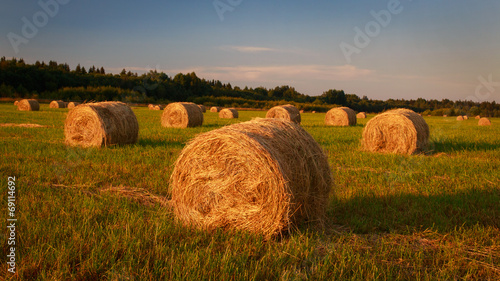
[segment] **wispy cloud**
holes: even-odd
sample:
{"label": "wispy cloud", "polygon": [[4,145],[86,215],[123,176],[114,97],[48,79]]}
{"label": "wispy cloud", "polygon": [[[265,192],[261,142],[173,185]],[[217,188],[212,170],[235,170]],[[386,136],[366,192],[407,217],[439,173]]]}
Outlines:
{"label": "wispy cloud", "polygon": [[284,52],[285,50],[276,49],[272,48],[265,47],[249,46],[220,46],[219,48],[223,50],[228,50],[235,51],[243,53],[252,53],[271,52]]}

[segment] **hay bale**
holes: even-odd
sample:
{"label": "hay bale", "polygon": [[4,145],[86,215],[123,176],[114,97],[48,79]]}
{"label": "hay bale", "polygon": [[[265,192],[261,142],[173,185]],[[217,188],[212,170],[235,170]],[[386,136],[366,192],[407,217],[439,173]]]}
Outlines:
{"label": "hay bale", "polygon": [[367,117],[365,112],[359,112],[356,116],[356,118],[361,119],[365,119]]}
{"label": "hay bale", "polygon": [[148,104],[148,109],[153,110],[154,109],[154,105],[152,104]]}
{"label": "hay bale", "polygon": [[468,120],[468,116],[466,115],[464,115],[463,118],[464,120]]}
{"label": "hay bale", "polygon": [[19,101],[17,105],[19,111],[39,111],[40,106],[39,105],[38,101],[34,99],[24,99],[20,101]]}
{"label": "hay bale", "polygon": [[474,117],[476,118],[474,119],[479,119],[477,120],[481,119],[480,115],[478,115]]}
{"label": "hay bale", "polygon": [[163,106],[159,105],[154,105],[149,109],[152,110],[163,110]]}
{"label": "hay bale", "polygon": [[227,109],[222,109],[219,113],[219,118],[230,119],[238,118],[239,117],[238,112],[236,109],[232,108],[225,108]]}
{"label": "hay bale", "polygon": [[362,144],[365,150],[373,152],[412,154],[425,151],[428,145],[429,131],[429,127],[423,118],[411,110],[405,109],[394,109],[378,115],[368,121],[363,131],[362,138]]}
{"label": "hay bale", "polygon": [[79,105],[81,103],[77,102],[70,102],[67,104],[67,108],[70,109],[71,109]]}
{"label": "hay bale", "polygon": [[197,106],[199,106],[203,113],[207,112],[206,111],[206,107],[204,105],[200,104]]}
{"label": "hay bale", "polygon": [[304,113],[304,110],[300,110],[299,113],[302,113],[300,114]]}
{"label": "hay bale", "polygon": [[[449,117],[447,115],[443,115],[443,117]],[[432,115],[426,115],[430,117]]]}
{"label": "hay bale", "polygon": [[90,103],[82,104],[70,110],[67,116],[64,129],[66,144],[74,146],[91,147],[98,147],[119,144],[131,144],[136,142],[138,137],[139,127],[137,119],[134,113],[127,104],[120,102],[100,102],[98,103]]}
{"label": "hay bale", "polygon": [[285,105],[276,106],[270,109],[266,114],[266,118],[274,118],[281,119],[294,122],[298,124],[302,123],[301,122],[301,117],[300,112],[295,106],[289,104]]}
{"label": "hay bale", "polygon": [[66,102],[65,102],[61,100],[55,101],[55,100],[51,102],[50,101],[49,108],[66,108],[67,106]]}
{"label": "hay bale", "polygon": [[210,112],[221,112],[219,111],[223,108],[219,107],[214,107],[216,106],[212,107],[211,106]]}
{"label": "hay bale", "polygon": [[329,194],[333,184],[332,176],[327,157],[316,141],[303,129],[297,124],[283,120],[258,118],[251,121],[228,126],[199,135],[189,142],[182,151],[176,163],[170,180],[172,191],[172,204],[176,217],[185,224],[207,229],[222,228],[234,228],[262,234],[267,239],[304,221],[323,222]]}
{"label": "hay bale", "polygon": [[310,112],[314,114],[317,112],[315,111]]}
{"label": "hay bale", "polygon": [[457,116],[456,120],[459,121],[463,121],[464,120],[463,116]]}
{"label": "hay bale", "polygon": [[491,122],[488,118],[484,117],[482,118],[480,118],[478,122],[478,125],[481,126],[491,126]]}
{"label": "hay bale", "polygon": [[201,126],[203,123],[203,113],[198,105],[193,103],[183,102],[177,103],[172,103],[167,106],[164,111],[161,118],[161,123],[163,127],[183,128]]}
{"label": "hay bale", "polygon": [[17,101],[14,101],[14,105],[17,106],[19,102],[20,101],[15,100]]}
{"label": "hay bale", "polygon": [[347,107],[336,107],[338,108],[333,108],[329,110],[326,114],[325,119],[325,124],[331,126],[355,126],[357,123],[356,113],[351,109]]}

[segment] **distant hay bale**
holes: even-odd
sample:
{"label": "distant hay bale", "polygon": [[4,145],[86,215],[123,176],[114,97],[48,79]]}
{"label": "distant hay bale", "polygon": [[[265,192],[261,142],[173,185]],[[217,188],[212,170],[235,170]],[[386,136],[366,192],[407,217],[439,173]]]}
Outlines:
{"label": "distant hay bale", "polygon": [[163,106],[159,105],[152,105],[154,106],[150,109],[153,110],[163,110]]}
{"label": "distant hay bale", "polygon": [[219,111],[223,108],[219,107],[214,107],[216,106],[212,107],[211,106],[210,112],[221,112]]}
{"label": "distant hay bale", "polygon": [[464,115],[463,118],[464,120],[468,120],[468,116],[466,115]]}
{"label": "distant hay bale", "polygon": [[422,152],[427,148],[429,135],[429,128],[423,117],[408,109],[394,109],[378,115],[368,121],[363,131],[362,138],[362,144],[365,150],[373,152],[408,154],[412,154]]}
{"label": "distant hay bale", "polygon": [[137,119],[134,113],[127,104],[120,102],[101,102],[97,103],[90,103],[82,104],[70,110],[67,116],[64,129],[66,144],[74,146],[91,147],[95,147],[108,146],[118,144],[132,144],[136,142],[138,137],[139,127]]}
{"label": "distant hay bale", "polygon": [[367,117],[365,112],[359,112],[356,116],[356,118],[361,119],[363,119]]}
{"label": "distant hay bale", "polygon": [[183,128],[201,126],[203,123],[204,118],[203,113],[198,105],[193,103],[183,102],[179,102],[177,103],[172,103],[167,106],[163,112],[161,119],[161,123],[163,127]]}
{"label": "distant hay bale", "polygon": [[219,118],[230,119],[238,118],[239,115],[237,110],[233,108],[225,108],[227,109],[222,109],[219,113]]}
{"label": "distant hay bale", "polygon": [[55,101],[56,100],[52,101],[49,105],[49,108],[66,108],[67,106],[66,102],[65,102],[61,100]]}
{"label": "distant hay bale", "polygon": [[206,111],[206,107],[204,105],[200,104],[198,104],[198,105],[204,114]]}
{"label": "distant hay bale", "polygon": [[[443,115],[443,117],[449,117],[447,115]],[[426,116],[430,116],[432,115],[428,115]]]}
{"label": "distant hay bale", "polygon": [[153,104],[148,104],[148,109],[153,110],[154,106]]}
{"label": "distant hay bale", "polygon": [[70,109],[71,109],[79,105],[81,103],[77,102],[70,102],[67,104],[67,108]]}
{"label": "distant hay bale", "polygon": [[480,118],[478,122],[478,125],[481,126],[489,126],[491,125],[491,121],[488,118],[484,117],[482,118]]}
{"label": "distant hay bale", "polygon": [[474,118],[477,119],[481,119],[480,115],[478,115]]}
{"label": "distant hay bale", "polygon": [[305,221],[323,222],[333,180],[327,157],[316,141],[303,129],[297,124],[283,120],[258,118],[254,120],[225,127],[198,135],[185,146],[176,162],[170,181],[172,190],[172,204],[176,218],[185,224],[208,230],[216,228],[233,228],[261,234],[267,239]]}
{"label": "distant hay bale", "polygon": [[457,116],[456,120],[459,121],[463,121],[464,120],[463,116]]}
{"label": "distant hay bale", "polygon": [[40,106],[39,105],[38,101],[34,99],[24,99],[20,101],[19,101],[17,105],[19,111],[39,111]]}
{"label": "distant hay bale", "polygon": [[19,101],[16,100],[14,103],[15,106],[17,106],[19,102]]}
{"label": "distant hay bale", "polygon": [[315,111],[310,112],[314,114],[317,112]]}
{"label": "distant hay bale", "polygon": [[294,122],[298,124],[302,123],[301,122],[301,117],[300,112],[295,106],[289,104],[285,105],[276,106],[270,109],[266,114],[266,118],[274,118],[281,119]]}
{"label": "distant hay bale", "polygon": [[325,124],[331,126],[355,126],[357,123],[356,113],[351,109],[347,107],[336,107],[338,108],[333,108],[329,110],[326,114],[325,119]]}
{"label": "distant hay bale", "polygon": [[304,110],[303,110],[298,111],[302,114],[303,112],[304,114]]}

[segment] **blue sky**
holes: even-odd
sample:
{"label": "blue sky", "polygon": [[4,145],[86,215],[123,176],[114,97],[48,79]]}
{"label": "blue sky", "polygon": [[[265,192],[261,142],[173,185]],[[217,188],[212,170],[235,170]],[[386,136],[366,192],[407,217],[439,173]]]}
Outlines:
{"label": "blue sky", "polygon": [[[199,77],[219,80],[243,87],[291,85],[303,94],[316,95],[333,88],[375,99],[408,99],[425,98],[485,101],[500,100],[500,0],[475,1],[469,0],[395,0],[379,1],[359,0],[355,1],[255,0],[136,1],[132,2],[118,1],[47,0],[35,1],[2,0],[0,15],[0,55],[8,57],[21,57],[31,64],[37,60],[67,62],[72,69],[79,63],[83,66],[103,66],[108,72],[119,73],[123,68],[140,73],[156,68],[170,75],[195,71]],[[13,34],[25,39],[22,43],[17,42],[17,54],[12,43]],[[29,30],[23,34],[24,18],[38,30]],[[49,13],[39,3],[49,3]],[[381,15],[378,21],[373,13]]]}

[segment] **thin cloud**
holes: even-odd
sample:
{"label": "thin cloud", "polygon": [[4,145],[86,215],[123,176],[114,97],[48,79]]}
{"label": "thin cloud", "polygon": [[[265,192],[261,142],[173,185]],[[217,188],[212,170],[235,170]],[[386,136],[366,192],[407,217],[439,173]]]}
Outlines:
{"label": "thin cloud", "polygon": [[264,47],[250,46],[221,46],[220,49],[225,50],[231,50],[243,53],[252,53],[271,52],[282,52],[282,50],[271,48]]}

